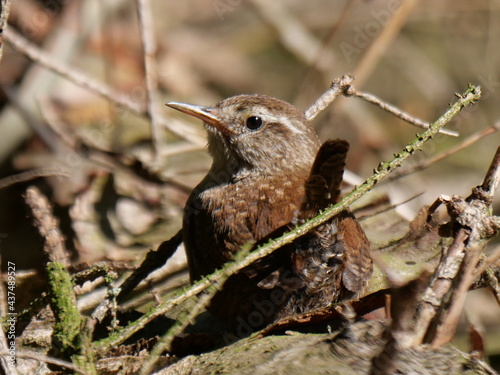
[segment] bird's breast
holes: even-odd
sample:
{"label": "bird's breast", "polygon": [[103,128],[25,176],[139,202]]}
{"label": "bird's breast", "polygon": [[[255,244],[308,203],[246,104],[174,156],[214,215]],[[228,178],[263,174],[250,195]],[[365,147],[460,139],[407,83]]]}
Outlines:
{"label": "bird's breast", "polygon": [[301,205],[304,194],[304,185],[305,177],[294,176],[290,178],[274,178],[251,181],[240,181],[211,187],[192,195],[186,206],[184,218],[185,244],[188,254],[188,258],[192,258],[191,265],[196,268],[198,263],[202,267],[209,265],[202,273],[221,267],[226,262],[232,259],[233,255],[246,243],[255,243],[277,229],[291,222],[297,215]]}

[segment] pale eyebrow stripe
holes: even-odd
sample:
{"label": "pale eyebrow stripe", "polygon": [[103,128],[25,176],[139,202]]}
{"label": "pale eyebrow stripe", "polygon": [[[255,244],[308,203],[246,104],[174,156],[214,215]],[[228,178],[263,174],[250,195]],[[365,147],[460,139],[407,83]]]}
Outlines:
{"label": "pale eyebrow stripe", "polygon": [[291,130],[293,132],[297,134],[302,134],[304,133],[303,130],[302,130],[296,126],[290,118],[285,116],[279,116],[281,117],[277,117],[276,120],[277,121],[281,123]]}
{"label": "pale eyebrow stripe", "polygon": [[269,120],[271,120],[271,122],[278,122],[284,125],[293,132],[297,134],[303,134],[304,132],[300,128],[296,126],[290,118],[286,116],[276,116],[269,112],[267,108],[263,107],[259,107],[259,112]]}

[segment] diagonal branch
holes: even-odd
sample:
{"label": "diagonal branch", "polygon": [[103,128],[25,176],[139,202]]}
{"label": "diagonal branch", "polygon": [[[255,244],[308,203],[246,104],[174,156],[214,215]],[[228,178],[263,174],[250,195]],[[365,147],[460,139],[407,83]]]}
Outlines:
{"label": "diagonal branch", "polygon": [[355,77],[351,75],[345,75],[338,79],[333,80],[331,85],[304,113],[306,118],[311,121],[323,110],[332,102],[339,96],[343,94],[349,88],[353,81],[354,81]]}
{"label": "diagonal branch", "polygon": [[[356,90],[352,85],[355,78],[353,75],[345,75],[338,79],[333,80],[331,85],[304,113],[308,120],[312,120],[339,96],[342,95],[349,97],[351,96],[360,98],[379,107],[404,121],[421,128],[425,129],[429,129],[429,123],[414,117],[398,108],[383,101],[374,95]],[[446,129],[440,129],[439,132],[450,136],[458,136],[459,134],[454,131]]]}
{"label": "diagonal branch", "polygon": [[67,66],[54,59],[48,54],[25,38],[11,27],[4,31],[4,38],[14,48],[32,60],[64,77],[78,85],[87,89],[105,98],[109,99],[126,108],[128,108],[138,113],[144,113],[145,109],[143,105],[132,100],[128,96],[121,93],[74,69]]}
{"label": "diagonal branch", "polygon": [[485,197],[488,202],[491,202],[498,187],[500,182],[500,147],[498,147],[494,157],[487,172],[483,182],[480,188],[482,191],[482,193],[487,196]]}
{"label": "diagonal branch", "polygon": [[0,190],[7,187],[18,183],[25,182],[38,178],[43,177],[58,176],[69,177],[70,173],[69,168],[51,167],[43,167],[45,168],[40,168],[23,172],[3,178],[0,178]]}
{"label": "diagonal branch", "polygon": [[[368,102],[374,104],[378,106],[382,109],[407,122],[415,126],[426,129],[429,127],[429,123],[414,117],[403,111],[381,100],[374,95],[368,93],[360,92],[354,89],[351,85],[346,91],[344,95],[357,97],[363,99]],[[455,137],[459,135],[457,132],[451,130],[445,129],[441,129],[439,132],[446,135],[455,136]]]}
{"label": "diagonal branch", "polygon": [[[12,45],[12,47],[35,62],[80,86],[113,102],[122,107],[130,110],[140,115],[147,115],[147,108],[145,104],[132,100],[131,97],[118,91],[103,83],[87,75],[56,60],[50,55],[22,36],[11,28],[4,31],[4,39]],[[170,131],[192,143],[202,146],[206,145],[206,140],[193,129],[182,122],[171,119],[166,120],[163,116],[157,120]]]}

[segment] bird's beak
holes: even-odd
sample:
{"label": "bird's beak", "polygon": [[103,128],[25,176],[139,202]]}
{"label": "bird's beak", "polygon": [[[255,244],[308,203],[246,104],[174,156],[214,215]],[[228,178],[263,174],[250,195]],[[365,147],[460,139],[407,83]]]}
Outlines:
{"label": "bird's beak", "polygon": [[222,133],[227,135],[233,132],[225,125],[220,120],[217,115],[217,110],[212,107],[176,102],[167,102],[166,105],[182,112],[200,119],[207,124],[212,126],[219,130]]}

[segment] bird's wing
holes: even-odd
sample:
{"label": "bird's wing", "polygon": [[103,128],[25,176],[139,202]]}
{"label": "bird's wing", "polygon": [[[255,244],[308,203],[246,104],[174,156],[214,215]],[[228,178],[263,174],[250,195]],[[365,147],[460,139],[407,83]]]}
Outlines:
{"label": "bird's wing", "polygon": [[305,184],[305,195],[300,215],[302,219],[308,219],[316,216],[319,212],[337,201],[340,195],[340,188],[346,163],[346,159],[349,148],[349,144],[346,140],[336,139],[326,141],[321,147],[312,166],[310,175]]}
{"label": "bird's wing", "polygon": [[342,283],[348,290],[354,293],[360,292],[364,287],[371,276],[373,268],[370,252],[370,245],[364,231],[361,227],[359,223],[350,211],[345,211],[341,214],[345,216],[338,224],[338,231],[343,234],[341,240],[343,247],[344,266],[342,274]]}

